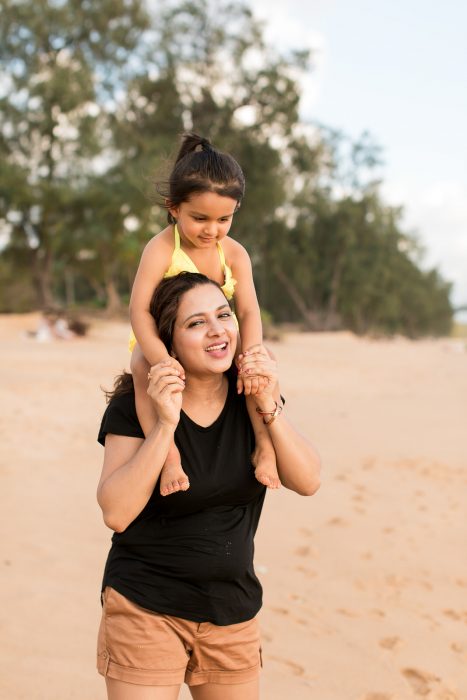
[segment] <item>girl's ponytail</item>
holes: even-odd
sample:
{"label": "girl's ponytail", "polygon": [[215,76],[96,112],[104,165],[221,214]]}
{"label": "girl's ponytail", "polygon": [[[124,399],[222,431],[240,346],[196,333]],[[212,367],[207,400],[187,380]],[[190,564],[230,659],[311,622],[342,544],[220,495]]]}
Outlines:
{"label": "girl's ponytail", "polygon": [[192,132],[183,134],[182,144],[176,158],[175,163],[177,163],[187,154],[199,151],[204,151],[206,152],[214,150],[211,143],[207,138],[199,136],[198,134]]}

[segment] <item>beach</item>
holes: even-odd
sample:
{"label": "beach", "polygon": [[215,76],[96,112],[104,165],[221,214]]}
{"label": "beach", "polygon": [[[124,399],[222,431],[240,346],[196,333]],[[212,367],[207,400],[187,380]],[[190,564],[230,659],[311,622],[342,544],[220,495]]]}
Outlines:
{"label": "beach", "polygon": [[[322,455],[322,488],[312,497],[301,497],[283,488],[268,494],[256,539],[255,566],[264,588],[264,604],[260,616],[263,644],[262,700],[455,700],[467,700],[467,521],[464,510],[467,488],[467,352],[464,341],[456,339],[372,339],[343,332],[309,334],[287,333],[280,342],[269,343],[277,357],[287,413],[299,430],[311,439]],[[128,323],[93,319],[85,339],[39,343],[25,334],[37,327],[38,314],[0,316],[1,358],[0,473],[2,552],[0,650],[0,697],[9,700],[105,700],[105,683],[95,670],[95,646],[100,614],[99,588],[112,533],[105,527],[95,496],[104,450],[95,440],[105,403],[102,387],[110,389],[115,375],[128,366]],[[180,698],[191,697],[185,687]]]}

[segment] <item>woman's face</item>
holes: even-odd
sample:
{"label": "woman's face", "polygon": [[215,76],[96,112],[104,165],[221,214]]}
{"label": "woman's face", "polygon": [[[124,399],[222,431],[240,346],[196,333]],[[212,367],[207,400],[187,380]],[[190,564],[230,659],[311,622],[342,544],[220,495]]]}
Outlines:
{"label": "woman's face", "polygon": [[180,302],[173,334],[173,351],[176,357],[183,366],[187,374],[216,374],[223,373],[231,366],[236,349],[237,339],[237,328],[229,305],[221,290],[211,284],[202,284],[185,293]]}

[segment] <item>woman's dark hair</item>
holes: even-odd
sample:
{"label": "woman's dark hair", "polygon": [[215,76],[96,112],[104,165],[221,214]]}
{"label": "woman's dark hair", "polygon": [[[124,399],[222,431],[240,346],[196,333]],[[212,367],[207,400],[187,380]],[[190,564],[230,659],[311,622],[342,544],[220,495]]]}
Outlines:
{"label": "woman's dark hair", "polygon": [[[223,293],[220,284],[200,273],[182,272],[177,275],[163,279],[155,289],[151,300],[149,310],[155,322],[159,337],[164,344],[169,354],[172,352],[174,326],[181,300],[185,293],[198,286],[207,285],[212,285],[217,288]],[[125,371],[115,378],[113,390],[109,391],[104,390],[107,402],[120,395],[130,393],[134,387],[132,375]]]}
{"label": "woman's dark hair", "polygon": [[[245,187],[245,179],[241,168],[237,161],[229,154],[220,151],[214,148],[209,140],[194,133],[185,133],[182,137],[182,143],[167,182],[157,187],[159,194],[165,198],[165,208],[173,207],[188,201],[193,194],[207,192],[214,192],[222,196],[229,197],[237,201],[239,206],[244,195]],[[175,223],[174,217],[168,212],[168,223]]]}

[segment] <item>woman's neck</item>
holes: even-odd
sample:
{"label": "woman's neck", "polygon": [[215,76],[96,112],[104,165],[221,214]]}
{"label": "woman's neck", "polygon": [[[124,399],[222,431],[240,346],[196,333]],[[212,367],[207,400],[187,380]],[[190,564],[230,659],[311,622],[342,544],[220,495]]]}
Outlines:
{"label": "woman's neck", "polygon": [[185,388],[183,394],[184,400],[191,402],[208,403],[212,403],[218,400],[224,400],[225,398],[228,381],[224,374],[214,374],[211,376],[206,376],[202,377],[190,375],[186,375]]}

